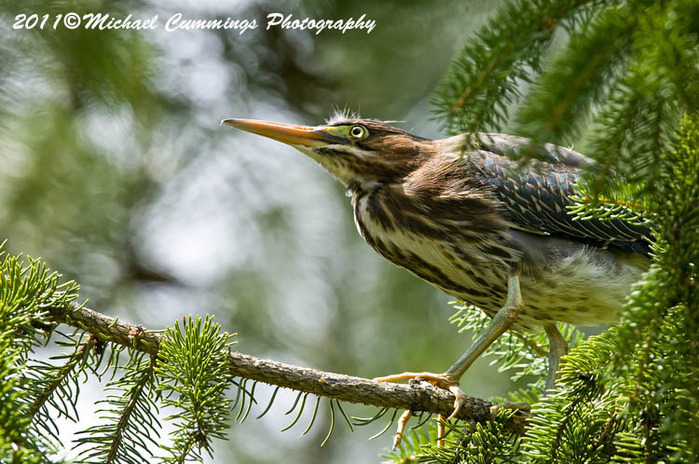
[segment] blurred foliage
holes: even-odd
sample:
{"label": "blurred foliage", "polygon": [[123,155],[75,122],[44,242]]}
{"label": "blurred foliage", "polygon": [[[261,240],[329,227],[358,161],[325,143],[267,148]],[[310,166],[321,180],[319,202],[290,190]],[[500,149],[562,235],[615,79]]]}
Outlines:
{"label": "blurred foliage", "polygon": [[[173,0],[156,4],[139,1],[69,0],[0,2],[0,138],[0,240],[8,237],[7,250],[43,257],[53,268],[81,283],[81,293],[95,309],[158,328],[189,312],[214,313],[225,328],[240,332],[241,350],[310,366],[369,377],[407,369],[443,370],[469,341],[447,324],[446,297],[373,253],[356,233],[345,193],[325,173],[289,149],[235,134],[217,125],[223,117],[242,116],[318,124],[336,108],[347,107],[369,117],[410,121],[409,129],[426,136],[438,136],[439,126],[429,119],[428,97],[462,40],[498,2],[355,1],[351,2],[304,1],[202,2]],[[172,33],[158,31],[12,30],[16,13],[63,14],[68,12],[107,12],[118,17],[160,15],[161,21],[177,11],[191,17],[264,18],[271,10],[318,18],[371,17],[378,22],[372,34],[327,32],[317,36],[305,31],[187,31]],[[226,462],[226,446],[238,462],[318,461],[351,462],[374,459],[390,440],[363,440],[382,427],[352,436],[340,426],[324,448],[319,448],[327,429],[319,425],[310,431],[310,440],[295,440],[296,428],[281,435],[277,432],[289,422],[271,413],[236,430],[237,440],[217,447],[216,458]],[[509,381],[480,362],[463,384],[477,395],[504,394]],[[89,427],[96,414],[90,404],[81,408],[81,418]],[[60,427],[68,438],[77,425]],[[292,404],[282,391],[277,401]],[[347,413],[366,415],[360,407]],[[49,347],[41,356],[57,354]]]}
{"label": "blurred foliage", "polygon": [[[629,456],[683,460],[698,453],[685,442],[696,430],[695,366],[696,352],[696,254],[696,122],[686,121],[680,142],[675,142],[681,114],[697,111],[697,3],[692,1],[644,2],[561,1],[509,2],[492,21],[485,18],[500,2],[355,1],[217,2],[64,1],[0,3],[0,23],[10,25],[16,13],[108,12],[120,17],[170,16],[263,18],[271,10],[311,17],[373,17],[378,23],[372,34],[289,31],[163,31],[0,30],[0,240],[9,237],[8,250],[42,256],[55,268],[81,283],[81,293],[95,308],[150,326],[163,326],[185,313],[215,313],[224,327],[240,332],[241,350],[319,368],[370,377],[399,370],[442,370],[468,341],[446,323],[445,296],[375,255],[356,235],[344,191],[313,165],[285,148],[219,128],[222,117],[242,116],[317,124],[336,107],[359,110],[364,116],[411,122],[407,129],[424,136],[437,136],[442,121],[450,132],[499,128],[508,123],[518,133],[565,144],[578,142],[600,161],[601,171],[591,173],[578,215],[604,214],[605,199],[618,204],[641,201],[658,228],[658,265],[631,301],[622,326],[572,354],[559,394],[540,403],[541,420],[525,440],[502,436],[497,424],[452,430],[453,449],[423,449],[426,461],[449,462],[490,459],[528,459],[551,450],[550,427],[580,393],[591,399],[564,431],[590,419],[585,432],[600,439],[598,448],[588,450],[572,439],[564,452],[604,458],[611,442]],[[368,442],[340,427],[322,449],[327,429],[319,424],[304,441],[277,431],[291,420],[270,414],[235,429],[235,439],[215,449],[219,462],[352,462],[373,460],[390,440]],[[462,382],[470,394],[492,397],[515,389],[511,399],[538,399],[544,363],[531,340],[507,336],[491,351],[516,382],[476,364]],[[109,384],[115,394],[101,412],[114,419],[128,393],[148,404],[150,391],[142,390],[154,369],[147,359],[121,365],[129,373]],[[113,424],[93,424],[95,411],[89,404],[80,415],[90,433],[77,436],[86,447],[115,436]],[[459,46],[467,41],[436,96],[439,120],[430,120],[428,98]],[[9,375],[27,347],[13,347],[3,338],[4,356],[0,371]],[[427,441],[419,429],[398,456],[412,460]],[[60,419],[73,416],[70,385],[56,396]],[[127,430],[126,446],[148,445],[143,430]],[[62,354],[42,367],[78,365],[82,360]],[[64,349],[74,349],[90,342],[67,334]],[[608,176],[614,169],[632,182],[621,189]],[[280,392],[275,402],[291,408],[298,399]],[[480,316],[471,310],[461,322],[476,329]],[[10,382],[2,404],[21,400]],[[632,399],[619,404],[603,387]],[[660,292],[670,282],[688,293]],[[40,444],[26,443],[27,460]],[[484,25],[474,40],[465,40],[474,28]],[[635,444],[641,434],[649,445],[640,450]],[[214,417],[213,437],[224,419]],[[59,425],[52,433],[71,433]],[[669,300],[657,305],[659,292]],[[257,398],[272,394],[259,388]],[[570,328],[567,337],[582,338]]]}

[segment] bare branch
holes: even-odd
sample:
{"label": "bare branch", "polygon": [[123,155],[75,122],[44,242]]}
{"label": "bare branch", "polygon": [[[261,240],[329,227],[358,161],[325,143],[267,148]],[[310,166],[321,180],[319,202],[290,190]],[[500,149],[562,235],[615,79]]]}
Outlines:
{"label": "bare branch", "polygon": [[[423,411],[439,414],[449,414],[453,410],[454,396],[446,390],[438,389],[427,383],[421,383],[409,385],[379,382],[364,378],[350,376],[301,367],[252,356],[238,352],[231,352],[229,357],[230,371],[233,376],[240,377],[347,402],[415,411]],[[101,340],[125,346],[157,356],[160,341],[163,336],[162,331],[147,330],[141,326],[126,323],[74,303],[71,307],[49,307],[49,312],[55,321],[85,330]],[[494,419],[490,409],[497,404],[479,398],[469,397],[456,418],[474,422],[486,422]],[[507,426],[512,432],[520,434],[524,432],[524,419],[516,414]]]}

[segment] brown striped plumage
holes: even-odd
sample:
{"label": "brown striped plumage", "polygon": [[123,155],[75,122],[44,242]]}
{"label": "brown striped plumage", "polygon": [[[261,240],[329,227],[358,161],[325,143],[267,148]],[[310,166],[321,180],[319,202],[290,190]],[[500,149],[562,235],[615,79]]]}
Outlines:
{"label": "brown striped plumage", "polygon": [[565,349],[554,323],[560,321],[582,325],[613,321],[631,287],[648,265],[648,228],[616,220],[576,221],[567,211],[583,166],[593,161],[569,149],[552,145],[542,146],[543,161],[533,161],[520,169],[510,156],[530,146],[527,139],[499,134],[453,137],[435,141],[422,138],[374,120],[340,119],[315,128],[244,120],[225,120],[226,124],[286,142],[313,158],[345,185],[351,194],[355,221],[361,236],[381,255],[451,295],[475,305],[495,317],[489,332],[442,376],[453,384],[473,361],[503,330],[545,328],[558,357]]}

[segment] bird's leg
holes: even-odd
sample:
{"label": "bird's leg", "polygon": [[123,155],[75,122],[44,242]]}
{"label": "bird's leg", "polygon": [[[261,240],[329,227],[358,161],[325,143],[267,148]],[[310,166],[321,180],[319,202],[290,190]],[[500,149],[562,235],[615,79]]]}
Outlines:
{"label": "bird's leg", "polygon": [[446,429],[445,422],[448,420],[445,414],[440,414],[438,418],[439,420],[437,424],[437,446],[443,447],[445,444]]}
{"label": "bird's leg", "polygon": [[549,340],[549,369],[546,384],[546,391],[554,388],[557,377],[557,373],[560,365],[562,356],[566,355],[568,350],[568,346],[566,341],[557,328],[555,322],[544,326],[544,328]]}
{"label": "bird's leg", "polygon": [[459,388],[459,380],[463,374],[483,352],[515,322],[524,305],[521,295],[518,274],[513,274],[508,277],[508,292],[505,304],[495,315],[485,334],[481,335],[476,341],[444,374],[437,374],[422,372],[408,372],[400,374],[376,378],[373,380],[391,382],[417,378],[424,379],[438,387],[451,391],[455,396],[454,410],[448,419],[455,417],[465,402],[466,394]]}
{"label": "bird's leg", "polygon": [[503,307],[497,312],[487,330],[484,334],[479,337],[476,341],[447,371],[444,375],[454,382],[458,382],[462,375],[485,350],[498,338],[511,327],[518,317],[524,305],[521,295],[520,288],[519,277],[515,274],[511,274],[508,279],[508,292],[507,299]]}

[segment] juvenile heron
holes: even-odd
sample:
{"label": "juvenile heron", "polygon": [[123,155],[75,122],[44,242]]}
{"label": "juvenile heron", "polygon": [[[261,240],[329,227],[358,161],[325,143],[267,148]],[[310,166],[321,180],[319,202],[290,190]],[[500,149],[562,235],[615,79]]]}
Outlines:
{"label": "juvenile heron", "polygon": [[553,385],[560,358],[568,349],[555,324],[560,321],[584,326],[613,321],[632,285],[648,267],[650,229],[619,220],[575,220],[566,208],[574,203],[569,198],[581,176],[581,167],[594,162],[573,150],[549,144],[542,146],[545,161],[534,160],[519,169],[509,155],[529,148],[529,139],[499,134],[462,135],[439,140],[426,139],[375,120],[339,118],[314,127],[241,119],[226,119],[221,123],[289,144],[315,160],[347,187],[352,203],[357,229],[366,242],[385,258],[453,296],[478,307],[493,318],[487,331],[443,374],[409,373],[379,378],[387,382],[420,377],[456,394],[455,415],[465,395],[458,386],[460,377],[486,348],[508,329],[531,330],[543,327],[550,340],[548,388]]}

